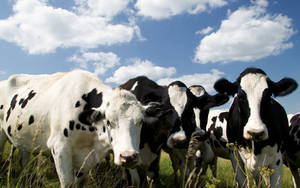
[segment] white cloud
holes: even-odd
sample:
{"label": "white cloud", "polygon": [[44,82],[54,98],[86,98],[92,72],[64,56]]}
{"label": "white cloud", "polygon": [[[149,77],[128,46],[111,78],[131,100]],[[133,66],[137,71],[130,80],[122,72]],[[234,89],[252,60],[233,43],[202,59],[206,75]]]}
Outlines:
{"label": "white cloud", "polygon": [[195,14],[209,10],[215,8],[221,7],[227,4],[227,1],[223,0],[169,0],[137,0],[135,6],[138,10],[138,15],[149,17],[153,19],[157,19],[157,20],[161,19],[170,18],[169,17],[185,13],[194,14]]}
{"label": "white cloud", "polygon": [[141,61],[143,60],[137,59],[132,59],[133,63],[127,66],[123,66],[119,68],[114,72],[113,76],[106,79],[106,82],[121,84],[134,77],[143,75],[148,77],[151,79],[156,80],[161,78],[165,76],[171,76],[176,73],[176,69],[174,67],[170,67],[166,68],[154,65],[153,63],[147,60]]}
{"label": "white cloud", "polygon": [[204,64],[210,62],[214,63],[217,62],[223,62],[240,61],[247,62],[252,61],[273,55],[277,55],[281,52],[294,46],[289,40],[290,38],[295,32],[292,27],[292,20],[286,16],[279,14],[272,15],[266,12],[266,8],[268,4],[266,0],[258,0],[256,1],[251,1],[254,5],[247,7],[242,7],[233,12],[229,12],[229,15],[227,19],[222,21],[219,30],[204,37],[197,48],[194,60],[196,62]]}
{"label": "white cloud", "polygon": [[96,75],[103,74],[109,69],[110,69],[118,65],[119,65],[120,59],[117,55],[111,52],[106,53],[102,52],[85,52],[79,55],[74,55],[68,59],[68,61],[78,63],[81,69],[82,68],[87,69],[89,64],[93,66],[94,66],[94,72]]}
{"label": "white cloud", "polygon": [[177,80],[181,81],[187,85],[187,86],[196,85],[200,85],[204,87],[207,92],[210,92],[214,90],[213,87],[214,83],[225,73],[220,71],[216,69],[213,69],[209,72],[211,73],[206,73],[202,74],[198,73],[190,75],[185,75],[175,78],[165,78],[158,80],[158,83],[162,85],[167,85],[174,81],[178,81]]}
{"label": "white cloud", "polygon": [[[128,24],[111,24],[109,20],[106,16],[112,16],[118,13],[126,6],[126,2],[115,9],[115,13],[108,10],[102,14],[98,12],[94,13],[91,15],[79,14],[65,9],[55,8],[49,5],[46,0],[16,0],[16,1],[13,7],[13,14],[6,19],[0,20],[0,39],[15,43],[32,54],[53,52],[57,47],[65,48],[69,47],[92,48],[98,47],[100,45],[109,45],[131,41],[134,35],[136,28],[134,28]],[[115,4],[122,1],[115,1]]]}
{"label": "white cloud", "polygon": [[203,29],[196,32],[196,34],[203,35],[205,35],[211,32],[213,29],[212,27],[208,26],[208,27]]}
{"label": "white cloud", "polygon": [[133,1],[131,0],[84,0],[75,0],[75,5],[76,3],[77,7],[73,8],[80,13],[80,14],[92,16],[103,16],[109,18],[111,18],[117,15],[121,12],[125,10],[129,2]]}

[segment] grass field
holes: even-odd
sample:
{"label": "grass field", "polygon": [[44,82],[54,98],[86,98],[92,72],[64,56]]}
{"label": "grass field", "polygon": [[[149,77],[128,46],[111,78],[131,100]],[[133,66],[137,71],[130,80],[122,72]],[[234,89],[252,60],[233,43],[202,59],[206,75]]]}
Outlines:
{"label": "grass field", "polygon": [[[14,153],[12,160],[8,161],[10,153],[10,145],[6,144],[5,150],[0,167],[0,187],[39,187],[54,188],[59,187],[59,183],[54,166],[50,159],[40,154],[32,156],[32,159],[26,168],[22,169],[18,163],[17,152]],[[112,187],[110,188],[119,187],[124,187],[121,177],[122,176],[121,169],[113,165],[103,162],[91,171],[86,179],[84,186],[88,188],[101,187]],[[207,176],[201,178],[201,185],[205,185],[208,187],[230,188],[235,186],[233,170],[229,161],[223,159],[219,159],[218,162],[217,180],[212,180],[210,171],[207,172]],[[171,162],[167,154],[163,152],[160,164],[160,175],[162,186],[160,187],[169,188],[180,187],[180,185],[174,183],[173,168],[172,170]],[[293,187],[291,175],[290,171],[284,165],[283,174],[283,188],[291,188]]]}

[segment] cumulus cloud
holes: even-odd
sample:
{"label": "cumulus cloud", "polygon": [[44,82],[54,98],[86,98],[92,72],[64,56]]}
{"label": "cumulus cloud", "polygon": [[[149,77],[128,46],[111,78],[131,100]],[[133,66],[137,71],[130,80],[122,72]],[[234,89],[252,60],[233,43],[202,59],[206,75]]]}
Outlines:
{"label": "cumulus cloud", "polygon": [[92,65],[94,68],[94,72],[96,75],[103,74],[109,69],[110,69],[118,65],[119,65],[120,59],[117,55],[111,52],[106,53],[102,52],[82,52],[84,53],[73,55],[72,57],[68,58],[68,61],[78,63],[80,67],[80,68],[87,69],[88,67],[88,65]]}
{"label": "cumulus cloud", "polygon": [[[106,10],[108,11],[100,13],[94,7],[90,15],[83,11],[92,9],[93,1],[88,1],[86,7],[78,0],[76,4],[80,4],[80,11],[72,11],[60,8],[55,8],[49,5],[48,0],[16,0],[13,9],[12,15],[6,19],[0,20],[0,39],[15,43],[32,54],[45,53],[53,52],[57,47],[65,48],[69,47],[92,48],[98,47],[100,45],[110,45],[127,42],[131,41],[137,28],[133,28],[130,24],[112,24],[107,17],[113,16],[119,13],[127,4],[129,1],[118,0],[114,1],[114,6],[119,5],[116,9],[112,10],[114,7],[109,10],[105,8],[108,4],[104,4],[99,11]],[[98,5],[100,1],[94,1],[94,3]]]}
{"label": "cumulus cloud", "polygon": [[108,18],[109,19],[117,15],[121,12],[125,10],[129,2],[133,1],[131,0],[84,0],[75,0],[75,3],[77,6],[73,8],[80,13],[80,14],[92,16],[103,16]]}
{"label": "cumulus cloud", "polygon": [[184,82],[187,86],[195,85],[199,85],[203,86],[206,90],[208,92],[210,92],[214,90],[213,87],[214,83],[225,73],[213,68],[210,72],[211,73],[204,73],[202,74],[198,73],[190,75],[185,75],[175,78],[167,78],[159,79],[158,82],[161,85],[167,85],[174,81],[178,81],[177,80]]}
{"label": "cumulus cloud", "polygon": [[138,15],[139,15],[150,18],[159,20],[160,19],[165,19],[170,17],[173,16],[185,13],[194,14],[195,14],[209,10],[215,8],[221,7],[227,4],[227,1],[223,0],[188,0],[186,1],[180,0],[138,0],[137,1],[135,5],[138,11]]}
{"label": "cumulus cloud", "polygon": [[245,62],[254,61],[272,55],[277,55],[281,52],[293,46],[292,42],[288,42],[290,38],[295,32],[292,27],[292,21],[289,17],[279,14],[270,15],[266,9],[269,3],[265,0],[258,0],[256,1],[251,1],[252,5],[248,7],[242,7],[233,12],[229,12],[228,18],[222,21],[220,28],[216,31],[206,36],[201,40],[199,45],[196,49],[194,60],[196,62],[204,64],[210,62],[214,63],[217,62],[222,62],[241,61]]}
{"label": "cumulus cloud", "polygon": [[203,29],[196,32],[196,34],[203,35],[205,35],[211,32],[213,29],[212,27],[208,26],[208,27]]}
{"label": "cumulus cloud", "polygon": [[122,66],[116,70],[112,76],[106,79],[106,82],[120,84],[125,82],[131,78],[143,75],[148,77],[151,79],[156,80],[166,76],[171,76],[176,73],[176,69],[174,67],[170,67],[166,68],[154,65],[153,63],[148,60],[134,59],[130,60],[133,61],[130,65],[126,66]]}

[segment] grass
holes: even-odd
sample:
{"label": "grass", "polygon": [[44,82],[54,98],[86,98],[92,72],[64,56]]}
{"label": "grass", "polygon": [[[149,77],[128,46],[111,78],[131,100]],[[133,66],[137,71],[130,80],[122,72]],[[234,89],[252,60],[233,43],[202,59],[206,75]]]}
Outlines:
{"label": "grass", "polygon": [[[7,142],[4,152],[2,160],[0,164],[0,187],[6,187],[10,188],[15,187],[33,187],[57,188],[60,186],[53,162],[48,158],[40,154],[32,156],[30,162],[26,168],[22,169],[19,164],[17,157],[18,155],[17,150],[13,155],[12,160],[9,160],[10,150],[10,146]],[[103,162],[91,170],[83,185],[85,188],[106,187],[104,188],[126,187],[122,179],[122,169],[106,162]],[[217,180],[213,179],[209,169],[206,176],[201,178],[201,185],[205,185],[208,187],[230,188],[235,186],[234,176],[232,167],[230,161],[222,159],[218,160]],[[160,176],[162,187],[169,188],[180,187],[179,185],[175,184],[171,162],[167,154],[163,152],[160,163]],[[290,170],[284,166],[283,171],[283,188],[292,188],[293,186]],[[263,187],[267,187],[264,184]]]}

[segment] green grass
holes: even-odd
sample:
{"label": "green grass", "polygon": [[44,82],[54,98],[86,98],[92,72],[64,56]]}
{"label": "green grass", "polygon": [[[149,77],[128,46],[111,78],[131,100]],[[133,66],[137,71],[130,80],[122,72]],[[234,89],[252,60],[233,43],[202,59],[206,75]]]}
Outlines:
{"label": "green grass", "polygon": [[[40,154],[38,155],[33,155],[30,162],[26,168],[22,169],[19,164],[17,157],[17,150],[14,154],[12,160],[8,160],[10,152],[10,145],[6,143],[5,151],[2,157],[2,161],[0,164],[0,187],[36,187],[55,188],[60,186],[53,162],[48,158]],[[122,172],[121,168],[111,165],[112,163],[103,162],[93,169],[92,169],[88,175],[84,184],[84,187],[88,188],[101,187],[112,187],[110,188],[119,187],[126,187],[122,179]],[[207,185],[211,187],[230,188],[235,186],[233,170],[230,161],[222,159],[218,159],[217,183],[213,181],[210,170],[208,170],[207,175],[200,179],[202,185]],[[169,188],[180,187],[180,185],[174,183],[174,179],[172,166],[168,156],[166,153],[162,153],[160,164],[160,177],[162,186],[160,187]],[[283,172],[283,188],[291,188],[293,187],[291,175],[290,171],[284,165]],[[10,174],[8,178],[8,173]]]}

